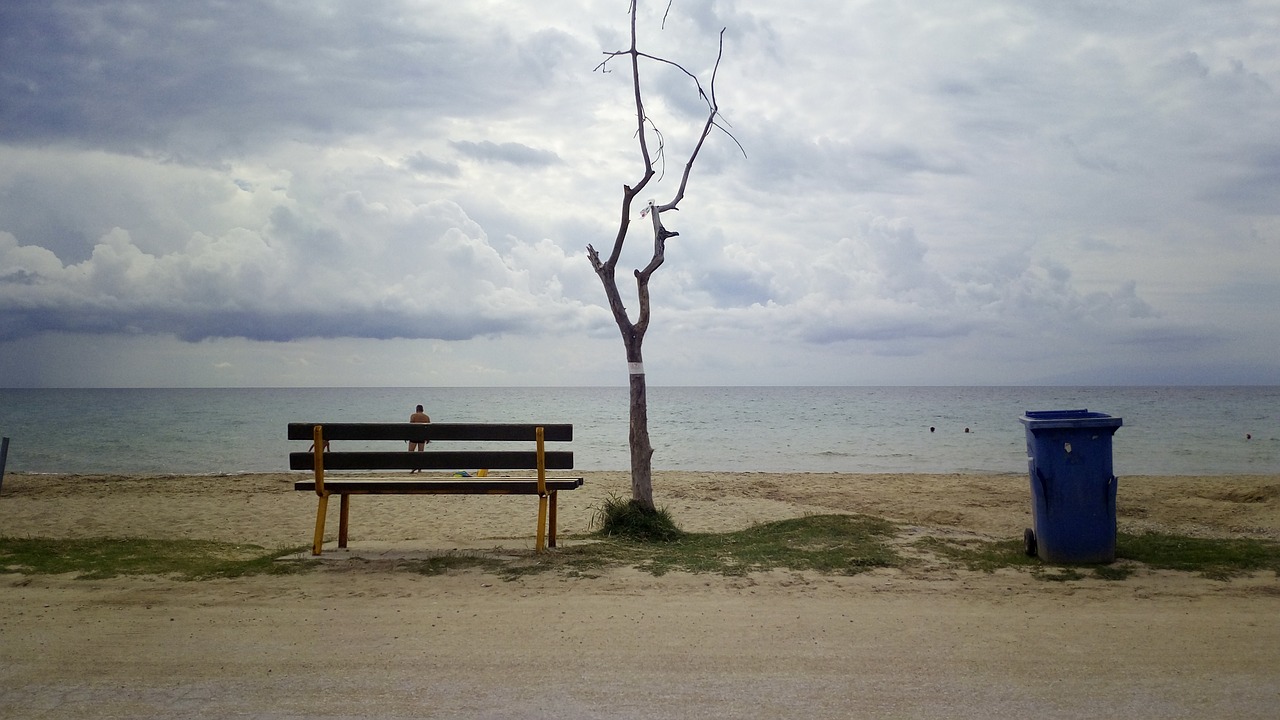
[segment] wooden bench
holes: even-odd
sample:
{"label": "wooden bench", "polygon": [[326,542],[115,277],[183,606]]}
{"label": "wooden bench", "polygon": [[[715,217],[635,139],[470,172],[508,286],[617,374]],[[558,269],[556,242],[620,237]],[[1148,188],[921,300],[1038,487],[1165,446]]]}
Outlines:
{"label": "wooden bench", "polygon": [[[288,423],[288,439],[312,442],[311,451],[289,453],[290,470],[312,470],[314,479],[295,482],[295,490],[314,492],[319,497],[312,554],[321,555],[328,500],[331,494],[341,496],[338,547],[347,548],[350,496],[373,494],[501,494],[538,496],[536,550],[556,546],[556,503],[558,491],[576,489],[584,483],[581,477],[546,477],[546,470],[572,470],[573,452],[566,450],[545,450],[545,442],[571,442],[572,424],[320,423]],[[338,451],[335,446],[340,441],[378,441],[427,442],[425,451]],[[406,470],[471,471],[483,468],[479,477],[406,475],[397,477],[375,477],[366,471]],[[493,443],[532,443],[531,450],[457,450],[455,443],[474,441]],[[534,477],[488,477],[487,470],[537,471]],[[367,472],[326,476],[326,472],[335,470]]]}

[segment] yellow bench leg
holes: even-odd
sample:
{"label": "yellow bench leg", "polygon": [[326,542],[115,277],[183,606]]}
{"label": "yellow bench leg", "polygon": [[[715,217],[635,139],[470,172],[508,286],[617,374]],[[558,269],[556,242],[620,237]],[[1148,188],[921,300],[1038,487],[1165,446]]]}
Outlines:
{"label": "yellow bench leg", "polygon": [[542,552],[545,548],[545,527],[546,521],[548,500],[546,495],[539,495],[538,522],[536,536],[536,552]]}
{"label": "yellow bench leg", "polygon": [[323,536],[327,511],[328,495],[321,495],[318,500],[318,506],[312,552],[313,555],[320,555],[322,551]]}

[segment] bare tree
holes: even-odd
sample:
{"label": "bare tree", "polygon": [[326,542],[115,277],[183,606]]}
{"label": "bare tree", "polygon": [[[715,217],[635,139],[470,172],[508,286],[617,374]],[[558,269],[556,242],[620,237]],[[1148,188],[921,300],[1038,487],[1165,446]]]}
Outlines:
{"label": "bare tree", "polygon": [[[605,52],[606,57],[596,69],[607,73],[610,60],[626,57],[630,63],[636,122],[636,137],[643,168],[640,180],[633,185],[624,185],[618,231],[607,259],[603,260],[592,245],[587,246],[588,257],[603,285],[614,317],[622,336],[629,373],[630,430],[629,435],[633,501],[647,510],[654,510],[651,478],[653,449],[650,442],[648,427],[646,384],[641,346],[651,318],[650,308],[649,279],[663,263],[666,240],[679,234],[666,228],[662,220],[663,213],[678,210],[678,205],[684,197],[691,172],[704,143],[714,128],[727,132],[719,122],[719,114],[715,91],[715,79],[723,52],[724,29],[720,33],[718,54],[709,84],[705,90],[697,76],[675,62],[639,51],[637,43],[637,0],[630,0],[630,47],[626,50]],[[658,204],[651,200],[640,213],[641,218],[648,216],[652,222],[653,253],[649,263],[642,269],[635,270],[639,308],[637,319],[633,322],[629,316],[617,286],[616,269],[630,227],[634,200],[656,176],[655,159],[665,164],[665,150],[663,137],[646,113],[641,90],[640,64],[641,60],[675,67],[688,77],[707,106],[706,117],[697,140],[689,154],[674,196],[666,203]],[[651,148],[651,138],[657,148]]]}

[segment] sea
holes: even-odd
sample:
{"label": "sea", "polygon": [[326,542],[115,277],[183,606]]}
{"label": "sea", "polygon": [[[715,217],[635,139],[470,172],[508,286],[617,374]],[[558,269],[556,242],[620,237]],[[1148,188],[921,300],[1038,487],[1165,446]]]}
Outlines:
{"label": "sea", "polygon": [[[1089,410],[1120,418],[1122,424],[1113,437],[1113,464],[1116,475],[1280,474],[1280,387],[650,387],[647,393],[654,470],[754,472],[955,473],[1027,472],[1025,432],[1018,418],[1027,410]],[[428,387],[418,388],[75,389],[0,389],[0,436],[8,437],[7,472],[84,474],[232,474],[287,470],[287,452],[307,449],[286,439],[287,422],[402,422],[421,403],[435,422],[538,422],[574,424],[575,467],[586,471],[627,469],[629,408],[626,387]]]}

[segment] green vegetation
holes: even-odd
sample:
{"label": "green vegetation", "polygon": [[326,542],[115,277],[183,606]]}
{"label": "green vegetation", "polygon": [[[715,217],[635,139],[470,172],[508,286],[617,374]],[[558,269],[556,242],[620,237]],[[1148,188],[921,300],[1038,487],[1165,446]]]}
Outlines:
{"label": "green vegetation", "polygon": [[1099,579],[1122,580],[1132,575],[1140,566],[1197,573],[1204,577],[1222,580],[1249,573],[1269,570],[1280,575],[1280,544],[1266,540],[1248,539],[1207,539],[1150,532],[1139,535],[1119,533],[1117,537],[1116,562],[1108,565],[1049,565],[1025,555],[1021,541],[945,540],[928,537],[917,542],[916,547],[959,563],[968,569],[987,572],[1006,567],[1027,568],[1036,576],[1044,580],[1057,581],[1082,579],[1087,571]]}
{"label": "green vegetation", "polygon": [[661,508],[654,510],[647,509],[635,500],[612,496],[604,501],[594,514],[593,523],[604,537],[618,537],[645,542],[669,542],[679,540],[684,536],[667,510]]}
{"label": "green vegetation", "polygon": [[451,552],[429,558],[398,561],[396,566],[425,575],[434,576],[447,574],[451,572],[467,570],[479,570],[502,576],[513,576],[508,562],[502,559],[481,554],[460,552]]}
{"label": "green vegetation", "polygon": [[[877,568],[904,567],[936,557],[974,571],[991,572],[1005,568],[1028,573],[1044,581],[1070,581],[1091,577],[1120,582],[1144,567],[1197,573],[1208,578],[1224,580],[1247,573],[1270,571],[1280,576],[1280,543],[1251,539],[1206,539],[1155,533],[1118,535],[1116,562],[1108,565],[1051,565],[1025,555],[1020,540],[1000,540],[923,538],[909,546],[925,559],[913,560],[899,553],[898,527],[878,518],[859,515],[818,515],[768,523],[729,533],[700,533],[660,531],[633,520],[627,507],[622,507],[623,522],[606,531],[601,509],[601,530],[553,552],[503,551],[452,552],[421,560],[369,563],[373,567],[435,575],[474,569],[509,580],[551,572],[567,577],[596,577],[613,567],[632,567],[655,575],[682,572],[738,576],[775,570],[851,575]],[[259,546],[208,541],[129,538],[59,539],[38,538],[0,538],[0,574],[76,574],[80,579],[107,578],[123,575],[156,575],[189,580],[303,572],[323,565],[310,559],[278,560],[291,555],[306,557],[304,547],[267,550]]]}
{"label": "green vegetation", "polygon": [[111,578],[120,575],[164,575],[186,580],[235,577],[260,574],[286,574],[304,569],[299,564],[276,563],[276,558],[302,548],[268,551],[259,546],[199,540],[130,538],[51,539],[47,538],[0,538],[0,572],[31,574],[77,573],[83,579]]}
{"label": "green vegetation", "polygon": [[618,564],[627,564],[659,575],[673,571],[741,576],[752,572],[779,569],[853,575],[873,568],[901,566],[906,561],[888,544],[897,532],[896,526],[877,518],[857,515],[823,515],[773,522],[730,533],[682,533],[678,539],[658,544],[625,539],[583,546],[584,555]]}
{"label": "green vegetation", "polygon": [[737,575],[773,569],[812,570],[824,573],[854,574],[877,567],[899,566],[905,561],[886,543],[896,535],[896,526],[877,518],[852,515],[813,516],[759,525],[732,533],[687,533],[679,529],[666,509],[647,510],[633,500],[614,497],[608,498],[596,512],[593,523],[599,528],[595,535],[603,541],[562,552],[565,562],[578,572],[590,572],[609,565],[630,565],[659,575],[672,571]]}
{"label": "green vegetation", "polygon": [[[959,564],[970,570],[990,573],[1003,568],[1013,568],[1026,570],[1041,580],[1060,582],[1083,579],[1082,568],[1089,567],[1097,571],[1099,567],[1105,567],[1114,570],[1114,566],[1068,566],[1049,565],[1036,558],[1026,556],[1021,540],[988,541],[975,539],[957,540],[926,537],[913,544],[916,548]],[[1106,579],[1122,579],[1111,572]]]}
{"label": "green vegetation", "polygon": [[925,552],[940,556],[958,563],[971,570],[989,572],[1008,567],[1021,568],[1031,568],[1040,565],[1040,561],[1024,554],[1022,540],[987,541],[978,539],[961,540],[926,537],[915,542],[913,546]]}
{"label": "green vegetation", "polygon": [[[855,574],[872,568],[900,566],[905,561],[887,544],[897,530],[892,524],[872,517],[839,515],[809,517],[765,524],[732,533],[652,533],[652,528],[640,532],[598,531],[593,540],[547,553],[518,552],[482,553],[450,553],[426,559],[397,561],[393,567],[433,575],[473,568],[511,579],[555,570],[569,577],[594,577],[610,567],[631,566],[659,575],[675,571],[736,576],[775,569],[806,570],[838,574]],[[91,539],[77,540],[0,538],[0,572],[41,573],[78,573],[81,578],[104,578],[119,575],[167,575],[189,580],[257,574],[297,572],[318,564],[314,561],[276,562],[276,558],[305,551],[304,547],[265,553],[261,547],[214,542],[131,539]],[[663,541],[636,538],[665,537]]]}
{"label": "green vegetation", "polygon": [[1224,579],[1248,573],[1269,570],[1280,575],[1280,544],[1258,539],[1205,539],[1150,532],[1140,535],[1120,534],[1117,541],[1117,558],[1135,561],[1154,568],[1191,572],[1197,572],[1207,578]]}
{"label": "green vegetation", "polygon": [[[450,569],[473,568],[492,572],[507,580],[554,571],[568,577],[594,577],[611,567],[632,567],[657,575],[673,572],[706,573],[741,577],[753,572],[781,569],[851,575],[879,567],[897,567],[906,562],[889,544],[897,527],[878,518],[844,515],[807,517],[759,525],[740,531],[725,533],[661,533],[662,540],[647,539],[654,536],[641,520],[641,532],[633,532],[637,523],[599,530],[585,541],[547,554],[517,553],[500,562],[489,556],[448,555]],[[429,574],[439,573],[443,557],[420,561],[406,561],[402,566]]]}

